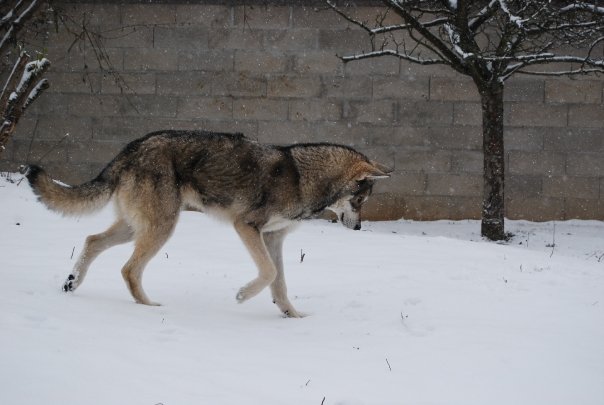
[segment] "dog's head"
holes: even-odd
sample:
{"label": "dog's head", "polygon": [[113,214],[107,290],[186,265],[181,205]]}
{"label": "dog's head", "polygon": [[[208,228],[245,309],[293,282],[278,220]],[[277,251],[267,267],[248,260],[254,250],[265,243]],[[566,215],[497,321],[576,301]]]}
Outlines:
{"label": "dog's head", "polygon": [[351,178],[342,190],[341,197],[333,204],[326,208],[336,214],[341,223],[349,229],[360,230],[361,228],[360,210],[371,194],[375,180],[386,178],[390,177],[392,170],[376,162],[370,161],[362,161],[353,167]]}

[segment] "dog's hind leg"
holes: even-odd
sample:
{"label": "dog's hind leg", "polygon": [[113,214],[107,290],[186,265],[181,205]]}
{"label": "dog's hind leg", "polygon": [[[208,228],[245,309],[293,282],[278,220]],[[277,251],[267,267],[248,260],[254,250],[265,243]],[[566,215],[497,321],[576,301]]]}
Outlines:
{"label": "dog's hind leg", "polygon": [[62,287],[65,292],[74,291],[78,286],[82,284],[90,265],[99,254],[113,246],[131,241],[133,237],[133,232],[130,226],[122,219],[118,219],[112,226],[103,233],[87,236],[84,247],[71,273],[66,280]]}
{"label": "dog's hind leg", "polygon": [[161,305],[151,301],[147,296],[142,286],[142,276],[146,265],[151,260],[170,237],[176,223],[176,215],[171,222],[165,221],[160,224],[154,224],[154,226],[145,227],[144,231],[137,232],[135,238],[135,247],[132,255],[122,269],[122,275],[132,296],[137,303],[148,305]]}
{"label": "dog's hind leg", "polygon": [[145,267],[148,263],[171,236],[178,219],[182,201],[179,192],[174,174],[168,170],[171,166],[171,161],[162,160],[162,155],[142,163],[149,165],[135,173],[127,173],[122,175],[121,186],[118,190],[116,199],[119,210],[134,230],[134,251],[121,270],[122,276],[132,296],[137,303],[148,305],[159,305],[148,298],[142,286],[142,278]]}
{"label": "dog's hind leg", "polygon": [[273,299],[273,301],[283,313],[287,317],[299,318],[304,316],[304,314],[298,313],[289,300],[287,294],[287,289],[284,274],[284,270],[282,252],[283,241],[287,233],[287,229],[278,230],[278,231],[263,233],[263,238],[268,251],[277,271],[276,277],[270,286]]}
{"label": "dog's hind leg", "polygon": [[277,270],[268,252],[259,230],[255,227],[242,221],[236,221],[234,225],[237,232],[245,245],[258,269],[258,277],[253,280],[241,288],[236,296],[237,301],[241,303],[253,297],[274,281],[277,275]]}

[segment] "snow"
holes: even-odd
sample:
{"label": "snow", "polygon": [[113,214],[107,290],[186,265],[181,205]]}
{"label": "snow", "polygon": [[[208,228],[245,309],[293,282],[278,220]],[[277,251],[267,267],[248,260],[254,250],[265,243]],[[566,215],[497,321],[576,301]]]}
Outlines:
{"label": "snow", "polygon": [[0,404],[110,404],[114,405],[229,404],[548,404],[602,405],[604,395],[604,222],[588,221],[538,223],[508,221],[508,229],[517,235],[505,245],[480,240],[477,221],[397,222],[365,223],[363,232],[350,231],[338,224],[309,222],[287,237],[284,254],[289,293],[296,308],[310,315],[302,319],[282,319],[266,291],[242,306],[235,303],[236,290],[256,275],[252,262],[231,228],[197,213],[184,213],[172,239],[149,264],[143,281],[149,296],[164,306],[150,307],[134,304],[118,271],[129,255],[131,246],[116,247],[97,258],[84,284],[74,293],[66,294],[59,290],[87,234],[101,231],[111,223],[111,208],[96,215],[75,220],[54,215],[37,202],[21,175],[13,174],[13,184],[0,178],[0,283],[4,292],[0,295]]}
{"label": "snow", "polygon": [[48,88],[49,84],[48,80],[46,79],[41,79],[30,92],[24,104],[24,108],[25,108],[31,104],[40,94],[44,89]]}
{"label": "snow", "polygon": [[20,82],[16,88],[15,93],[15,98],[20,94],[22,94],[28,86],[32,80],[32,76],[37,75],[39,72],[50,64],[49,60],[45,58],[41,58],[41,59],[30,62],[29,61],[26,65],[22,76]]}

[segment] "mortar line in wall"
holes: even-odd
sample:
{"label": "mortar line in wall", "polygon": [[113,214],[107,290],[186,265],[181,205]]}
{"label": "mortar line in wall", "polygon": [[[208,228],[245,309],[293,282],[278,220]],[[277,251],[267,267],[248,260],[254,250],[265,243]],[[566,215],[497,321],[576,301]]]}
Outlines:
{"label": "mortar line in wall", "polygon": [[424,195],[425,196],[428,191],[428,176],[426,172],[422,169],[421,171],[420,169],[420,173],[423,177],[423,186],[422,195]]}
{"label": "mortar line in wall", "polygon": [[[25,164],[30,164],[29,159],[34,140],[36,136],[40,118],[39,115],[36,117],[36,121],[32,135],[28,148],[27,155],[26,154]],[[17,156],[14,150],[13,152],[13,156]]]}
{"label": "mortar line in wall", "polygon": [[564,160],[564,175],[567,176],[568,174],[568,153],[566,150]]}
{"label": "mortar line in wall", "polygon": [[562,216],[563,220],[567,220],[567,206],[568,200],[565,195],[562,198]]}

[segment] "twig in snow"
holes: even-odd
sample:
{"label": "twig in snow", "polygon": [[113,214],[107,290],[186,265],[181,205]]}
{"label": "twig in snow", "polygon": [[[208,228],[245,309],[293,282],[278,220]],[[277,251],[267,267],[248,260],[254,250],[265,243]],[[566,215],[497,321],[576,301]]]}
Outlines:
{"label": "twig in snow", "polygon": [[304,257],[305,259],[305,254],[301,248],[300,255],[300,263],[303,263]]}
{"label": "twig in snow", "polygon": [[392,371],[391,365],[390,364],[387,358],[385,359],[390,371]]}
{"label": "twig in snow", "polygon": [[72,251],[71,255],[70,260],[72,260],[74,255],[75,249],[75,245],[72,250]]}
{"label": "twig in snow", "polygon": [[552,250],[550,255],[550,259],[553,256],[555,247],[556,246],[555,242],[556,228],[556,224],[554,221],[553,225],[553,229],[552,242],[550,246],[551,246]]}
{"label": "twig in snow", "polygon": [[321,404],[322,405],[324,405],[325,399],[327,398],[323,397]]}

